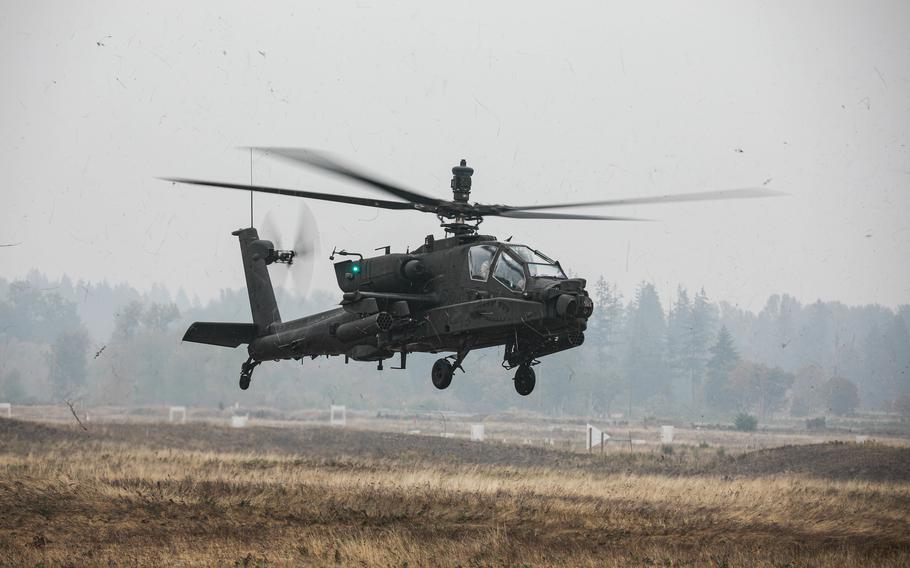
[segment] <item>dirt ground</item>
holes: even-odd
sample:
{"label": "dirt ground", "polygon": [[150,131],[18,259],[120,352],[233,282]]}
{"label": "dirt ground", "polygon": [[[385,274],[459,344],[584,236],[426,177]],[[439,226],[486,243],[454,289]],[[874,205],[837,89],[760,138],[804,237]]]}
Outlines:
{"label": "dirt ground", "polygon": [[678,476],[728,476],[762,477],[786,474],[797,474],[823,479],[910,483],[910,447],[836,442],[808,445],[791,445],[749,452],[729,453],[708,447],[676,445],[668,455],[663,449],[620,446],[604,454],[569,451],[528,444],[479,443],[461,439],[328,427],[265,426],[237,429],[200,422],[180,424],[107,423],[93,424],[87,433],[72,424],[61,425],[4,420],[0,422],[1,448],[8,453],[28,453],[60,443],[99,448],[112,444],[160,450],[166,449],[237,454],[258,453],[295,457],[302,462],[331,465],[365,461],[386,468],[406,467],[417,468],[438,465],[486,467],[539,468],[607,474],[626,473]]}
{"label": "dirt ground", "polygon": [[86,432],[74,424],[0,419],[0,564],[38,566],[179,565],[288,566],[292,565],[397,566],[902,566],[910,565],[910,448],[880,444],[830,443],[736,452],[692,445],[645,446],[594,454],[530,444],[505,444],[370,430],[293,425],[255,426],[239,429],[203,422],[180,424],[89,422]]}

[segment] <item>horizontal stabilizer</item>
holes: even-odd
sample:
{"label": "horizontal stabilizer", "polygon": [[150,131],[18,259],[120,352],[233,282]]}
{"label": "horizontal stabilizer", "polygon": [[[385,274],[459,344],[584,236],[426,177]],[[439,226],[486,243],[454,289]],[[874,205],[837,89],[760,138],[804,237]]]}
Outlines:
{"label": "horizontal stabilizer", "polygon": [[184,341],[235,348],[241,344],[252,342],[256,338],[257,325],[250,323],[194,322],[187,330],[183,338]]}

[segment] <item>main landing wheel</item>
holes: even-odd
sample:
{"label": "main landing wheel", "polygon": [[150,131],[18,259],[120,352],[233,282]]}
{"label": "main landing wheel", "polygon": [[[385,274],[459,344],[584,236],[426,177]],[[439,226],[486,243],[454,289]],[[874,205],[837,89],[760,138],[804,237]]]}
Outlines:
{"label": "main landing wheel", "polygon": [[249,388],[251,380],[251,373],[242,372],[240,376],[239,384],[240,390],[246,390]]}
{"label": "main landing wheel", "polygon": [[520,365],[516,373],[514,379],[514,385],[518,394],[522,396],[527,396],[533,391],[536,384],[536,376],[534,370],[528,365]]}
{"label": "main landing wheel", "polygon": [[434,363],[431,374],[433,384],[438,390],[446,389],[451,383],[454,371],[452,364],[445,358],[440,358]]}

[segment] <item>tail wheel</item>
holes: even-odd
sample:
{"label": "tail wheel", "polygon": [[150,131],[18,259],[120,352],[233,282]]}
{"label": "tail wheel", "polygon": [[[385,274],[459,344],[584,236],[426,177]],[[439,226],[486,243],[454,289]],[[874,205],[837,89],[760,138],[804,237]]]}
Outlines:
{"label": "tail wheel", "polygon": [[446,389],[451,383],[454,371],[454,368],[447,358],[440,358],[434,363],[431,374],[433,384],[438,390]]}
{"label": "tail wheel", "polygon": [[536,376],[534,370],[528,365],[520,365],[514,378],[514,385],[518,394],[522,396],[527,396],[533,391],[536,384]]}
{"label": "tail wheel", "polygon": [[261,362],[253,359],[251,355],[248,360],[242,364],[239,383],[240,390],[246,390],[249,388],[253,371]]}

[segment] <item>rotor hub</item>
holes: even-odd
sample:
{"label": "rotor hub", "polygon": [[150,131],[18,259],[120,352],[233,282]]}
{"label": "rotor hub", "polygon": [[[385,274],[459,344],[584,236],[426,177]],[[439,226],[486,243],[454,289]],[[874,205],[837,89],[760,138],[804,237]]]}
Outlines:
{"label": "rotor hub", "polygon": [[453,177],[451,181],[451,188],[453,192],[453,200],[458,203],[467,203],[470,196],[472,177],[475,169],[468,167],[465,159],[461,159],[460,164],[452,168]]}

